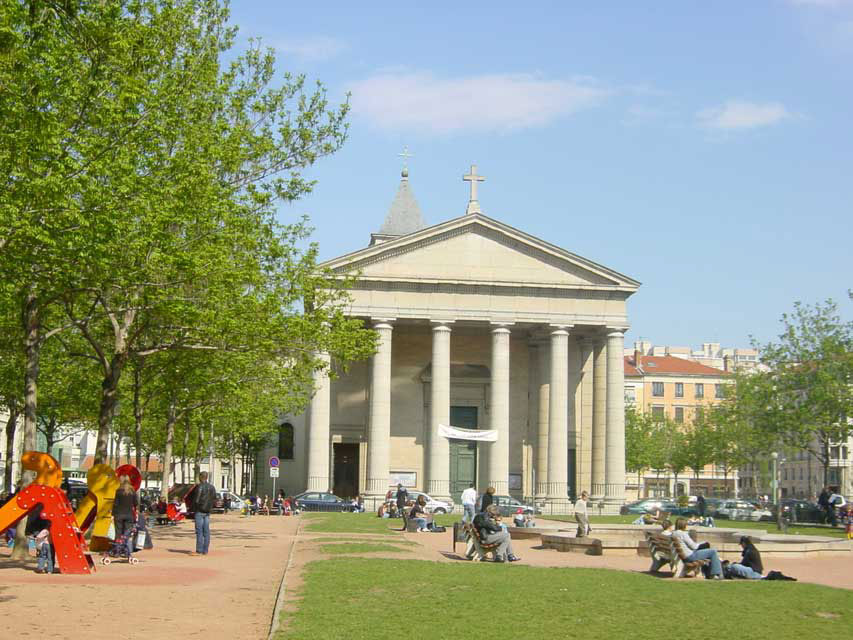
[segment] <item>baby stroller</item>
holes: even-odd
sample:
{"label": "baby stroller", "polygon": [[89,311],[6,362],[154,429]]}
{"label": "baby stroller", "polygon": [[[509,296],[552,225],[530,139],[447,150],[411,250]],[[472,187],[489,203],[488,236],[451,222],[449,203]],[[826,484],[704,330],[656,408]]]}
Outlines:
{"label": "baby stroller", "polygon": [[134,566],[139,563],[138,558],[133,557],[133,549],[136,537],[139,530],[138,524],[135,522],[123,535],[119,536],[113,541],[109,550],[101,557],[101,563],[106,566],[115,561],[123,560]]}

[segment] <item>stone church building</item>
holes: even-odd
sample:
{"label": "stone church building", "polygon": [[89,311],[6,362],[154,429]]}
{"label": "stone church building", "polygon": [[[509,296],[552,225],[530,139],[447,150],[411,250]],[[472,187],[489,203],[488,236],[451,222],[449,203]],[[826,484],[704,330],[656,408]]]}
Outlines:
{"label": "stone church building", "polygon": [[[399,482],[443,500],[454,499],[473,481],[479,492],[492,485],[498,493],[545,501],[558,512],[584,488],[612,510],[624,501],[625,477],[623,335],[628,327],[626,300],[641,284],[622,274],[486,216],[477,201],[477,185],[483,179],[474,168],[462,178],[470,182],[471,195],[465,215],[427,227],[411,190],[406,168],[385,221],[368,246],[323,264],[337,273],[360,273],[348,313],[363,320],[379,334],[378,350],[369,362],[356,363],[338,380],[318,375],[315,395],[306,414],[284,419],[279,487],[293,494],[304,490],[331,491],[342,497],[364,494],[369,507]],[[261,494],[273,490],[264,455],[259,457],[258,480]]]}

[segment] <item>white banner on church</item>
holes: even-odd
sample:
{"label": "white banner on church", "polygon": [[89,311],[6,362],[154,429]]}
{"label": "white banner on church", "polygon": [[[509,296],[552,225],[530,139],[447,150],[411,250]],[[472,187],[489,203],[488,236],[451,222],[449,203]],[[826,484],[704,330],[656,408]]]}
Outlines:
{"label": "white banner on church", "polygon": [[449,439],[457,439],[475,441],[494,442],[498,440],[498,435],[496,430],[483,430],[463,429],[439,424],[439,435]]}

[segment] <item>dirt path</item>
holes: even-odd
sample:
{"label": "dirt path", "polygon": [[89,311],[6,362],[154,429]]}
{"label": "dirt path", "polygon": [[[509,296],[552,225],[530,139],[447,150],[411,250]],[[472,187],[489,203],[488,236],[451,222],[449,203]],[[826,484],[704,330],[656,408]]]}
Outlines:
{"label": "dirt path", "polygon": [[[210,553],[203,557],[189,556],[195,545],[193,523],[184,522],[174,527],[157,527],[152,530],[155,549],[138,553],[140,565],[112,564],[89,576],[41,575],[34,574],[35,558],[21,566],[8,558],[8,551],[0,551],[0,609],[3,614],[4,636],[43,637],[47,630],[53,638],[112,637],[144,637],[153,639],[179,637],[266,639],[279,585],[299,519],[290,517],[257,517],[248,519],[235,515],[215,516],[211,518],[212,541]],[[45,614],[50,609],[49,623]]]}

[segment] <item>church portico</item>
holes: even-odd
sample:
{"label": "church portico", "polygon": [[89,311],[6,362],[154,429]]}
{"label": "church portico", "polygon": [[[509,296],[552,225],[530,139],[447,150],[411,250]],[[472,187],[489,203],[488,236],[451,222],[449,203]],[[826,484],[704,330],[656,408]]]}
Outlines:
{"label": "church portico", "polygon": [[[576,490],[586,489],[615,507],[624,497],[624,385],[622,363],[623,333],[628,327],[624,301],[640,286],[634,280],[482,215],[474,189],[466,215],[426,228],[404,174],[399,193],[382,229],[366,248],[323,264],[333,272],[357,275],[348,315],[361,318],[378,333],[377,350],[367,367],[355,367],[337,380],[318,375],[308,421],[306,487],[319,490],[331,488],[330,447],[337,432],[359,440],[358,464],[368,505],[382,499],[389,487],[399,481],[444,500],[455,498],[470,481],[481,491],[493,485],[497,493],[546,500],[554,512],[567,510]],[[472,186],[482,181],[472,166]]]}

